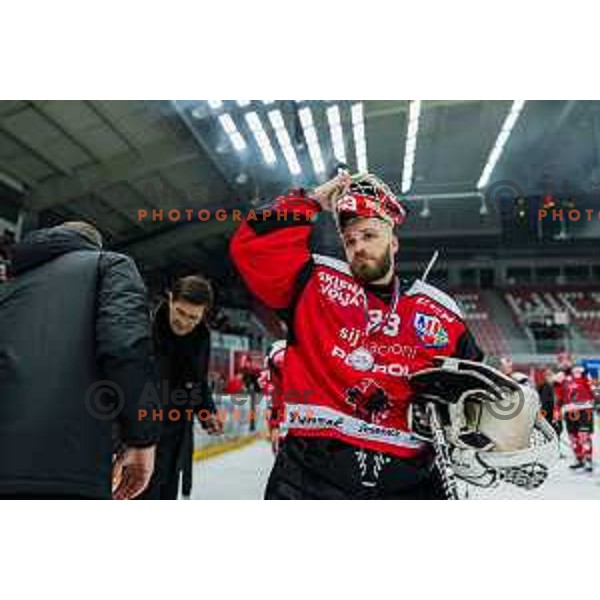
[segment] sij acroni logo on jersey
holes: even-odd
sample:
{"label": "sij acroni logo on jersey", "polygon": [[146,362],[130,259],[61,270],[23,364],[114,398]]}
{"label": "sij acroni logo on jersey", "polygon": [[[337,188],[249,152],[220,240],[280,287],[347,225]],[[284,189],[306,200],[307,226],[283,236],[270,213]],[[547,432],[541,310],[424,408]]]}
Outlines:
{"label": "sij acroni logo on jersey", "polygon": [[428,347],[440,348],[448,345],[448,334],[438,317],[418,312],[415,315],[414,324],[415,330],[419,338],[423,341],[424,345]]}

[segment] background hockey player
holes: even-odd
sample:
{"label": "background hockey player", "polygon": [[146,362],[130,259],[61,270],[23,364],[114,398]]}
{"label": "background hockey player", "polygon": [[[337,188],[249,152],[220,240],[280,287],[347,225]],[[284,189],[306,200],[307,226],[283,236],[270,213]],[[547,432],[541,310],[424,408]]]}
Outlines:
{"label": "background hockey player", "polygon": [[281,425],[283,421],[285,408],[283,400],[283,370],[286,348],[286,344],[285,340],[277,340],[270,346],[265,359],[265,368],[262,372],[259,382],[263,392],[269,399],[269,415],[268,424],[269,436],[273,451],[276,455],[280,446],[282,431]]}
{"label": "background hockey player", "polygon": [[[266,491],[266,498],[278,499],[415,498],[437,498],[443,495],[432,464],[431,448],[414,437],[409,430],[407,412],[412,396],[406,376],[431,365],[435,356],[458,356],[478,361],[482,356],[464,323],[460,309],[451,297],[420,280],[404,291],[394,273],[398,242],[393,229],[405,220],[404,208],[388,188],[371,176],[357,182],[343,173],[312,191],[294,190],[245,221],[236,232],[231,243],[232,259],[251,291],[270,307],[277,310],[287,320],[289,335],[283,383],[288,434],[279,452]],[[310,253],[309,240],[315,222],[322,211],[333,210],[348,262]]]}
{"label": "background hockey player", "polygon": [[582,469],[587,472],[592,472],[593,468],[592,456],[593,452],[592,440],[594,429],[594,396],[590,380],[582,366],[576,365],[570,369],[570,373],[563,379],[562,404],[562,414],[565,421],[570,443],[576,460],[570,467],[575,470]]}

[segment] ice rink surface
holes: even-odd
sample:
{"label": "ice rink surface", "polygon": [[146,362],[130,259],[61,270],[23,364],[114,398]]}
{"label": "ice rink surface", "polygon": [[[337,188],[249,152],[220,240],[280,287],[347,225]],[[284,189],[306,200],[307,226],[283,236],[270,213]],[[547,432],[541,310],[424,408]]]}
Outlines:
{"label": "ice rink surface", "polygon": [[[223,499],[261,499],[273,461],[273,456],[269,444],[265,441],[259,440],[244,448],[209,459],[195,463],[193,498],[214,500]],[[469,497],[473,499],[600,499],[600,437],[597,433],[594,437],[594,458],[596,469],[592,475],[570,471],[569,466],[573,461],[572,455],[567,446],[565,436],[562,444],[565,456],[556,464],[544,485],[537,490],[527,492],[508,484],[491,490],[486,490],[470,487]]]}

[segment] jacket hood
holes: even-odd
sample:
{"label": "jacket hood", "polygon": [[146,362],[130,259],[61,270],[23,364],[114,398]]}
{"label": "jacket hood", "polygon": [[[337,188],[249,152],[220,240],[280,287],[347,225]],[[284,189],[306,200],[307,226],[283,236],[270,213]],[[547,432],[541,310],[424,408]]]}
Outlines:
{"label": "jacket hood", "polygon": [[12,264],[12,272],[16,276],[39,266],[67,253],[81,250],[100,251],[101,247],[75,230],[61,226],[38,230],[26,236],[24,241],[15,245]]}

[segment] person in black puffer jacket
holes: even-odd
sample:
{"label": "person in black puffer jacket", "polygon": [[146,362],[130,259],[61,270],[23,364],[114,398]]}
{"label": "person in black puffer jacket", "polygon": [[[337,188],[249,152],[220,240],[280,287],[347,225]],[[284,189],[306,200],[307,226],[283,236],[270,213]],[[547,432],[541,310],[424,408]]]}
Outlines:
{"label": "person in black puffer jacket", "polygon": [[[14,248],[11,280],[0,286],[0,498],[131,498],[140,494],[147,485],[153,469],[155,448],[159,432],[156,424],[138,419],[139,400],[151,374],[151,334],[145,287],[132,259],[124,255],[102,250],[102,239],[98,231],[86,222],[68,222],[56,227],[35,231]],[[125,449],[113,469],[113,425],[117,426]],[[118,482],[114,495],[111,488],[114,477]]]}

